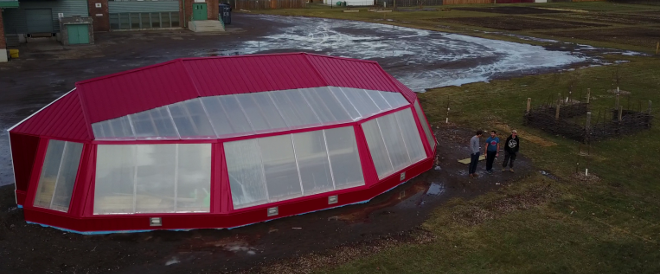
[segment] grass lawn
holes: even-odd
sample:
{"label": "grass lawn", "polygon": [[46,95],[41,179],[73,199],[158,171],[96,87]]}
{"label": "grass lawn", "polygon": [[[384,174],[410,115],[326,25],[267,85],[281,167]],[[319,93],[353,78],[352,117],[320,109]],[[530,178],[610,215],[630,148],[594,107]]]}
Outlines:
{"label": "grass lawn", "polygon": [[[590,157],[578,157],[579,143],[522,126],[522,120],[527,98],[532,98],[532,105],[542,104],[548,97],[567,91],[570,81],[577,81],[575,90],[585,93],[587,88],[592,89],[592,112],[604,111],[615,104],[607,90],[613,88],[613,76],[618,70],[622,89],[632,92],[631,103],[637,105],[640,100],[645,110],[649,99],[655,103],[654,116],[660,115],[660,56],[650,57],[629,57],[630,62],[615,66],[595,67],[557,74],[547,74],[437,89],[418,95],[430,121],[442,131],[448,101],[451,108],[450,121],[462,127],[489,129],[517,128],[521,134],[521,152],[531,158],[537,168],[554,174],[559,180],[554,180],[539,173],[494,192],[469,201],[456,199],[439,208],[422,227],[437,236],[431,243],[398,245],[329,269],[318,269],[322,273],[638,273],[660,273],[660,136],[658,117],[652,130],[633,135],[592,144]],[[507,16],[502,14],[457,10],[454,5],[450,11],[377,13],[370,12],[348,13],[323,7],[295,10],[252,11],[271,14],[312,16],[369,21],[384,18],[395,19],[391,24],[474,34],[473,27],[458,25],[439,27],[430,18],[452,17]],[[613,15],[660,10],[658,6],[622,5],[607,3],[552,3],[541,7],[577,9]],[[651,52],[656,48],[628,44],[624,41],[612,43],[567,38],[596,46],[606,46]],[[577,159],[581,162],[580,170],[587,166],[599,179],[590,181],[579,180],[575,176]],[[507,36],[477,34],[489,38],[512,40]],[[623,27],[616,23],[602,29]],[[515,32],[534,36],[534,31]],[[474,5],[468,7],[494,7]]]}

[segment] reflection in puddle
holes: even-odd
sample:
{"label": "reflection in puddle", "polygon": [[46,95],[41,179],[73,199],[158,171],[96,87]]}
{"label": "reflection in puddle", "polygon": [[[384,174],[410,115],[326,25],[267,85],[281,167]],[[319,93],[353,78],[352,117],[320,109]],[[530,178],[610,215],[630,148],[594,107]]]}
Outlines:
{"label": "reflection in puddle", "polygon": [[432,183],[426,193],[428,195],[440,195],[444,193],[445,191],[445,186],[440,184],[434,183]]}

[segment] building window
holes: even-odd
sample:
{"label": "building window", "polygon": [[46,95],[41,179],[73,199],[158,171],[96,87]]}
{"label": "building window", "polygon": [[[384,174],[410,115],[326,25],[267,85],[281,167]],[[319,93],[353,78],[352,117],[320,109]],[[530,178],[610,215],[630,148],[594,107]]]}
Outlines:
{"label": "building window", "polygon": [[180,27],[179,20],[179,11],[173,11],[171,12],[162,12],[140,13],[110,13],[109,15],[110,27],[112,30],[141,29],[173,28]]}

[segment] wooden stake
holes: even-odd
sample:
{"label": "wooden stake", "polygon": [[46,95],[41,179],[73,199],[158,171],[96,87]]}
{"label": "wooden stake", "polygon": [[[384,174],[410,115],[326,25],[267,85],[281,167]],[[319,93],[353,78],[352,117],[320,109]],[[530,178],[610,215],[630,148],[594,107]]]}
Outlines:
{"label": "wooden stake", "polygon": [[590,88],[588,88],[586,100],[586,103],[589,104],[590,102]]}
{"label": "wooden stake", "polygon": [[559,120],[560,114],[560,106],[562,99],[561,100],[562,96],[561,94],[562,93],[558,94],[558,98],[559,97],[557,102],[556,109],[556,120]]}
{"label": "wooden stake", "polygon": [[527,100],[527,104],[526,113],[529,114],[531,109],[531,98],[528,98]]}
{"label": "wooden stake", "polygon": [[619,103],[620,100],[619,95],[620,95],[619,91],[619,87],[617,87],[616,95],[615,100],[615,109],[618,109],[620,104]]}
{"label": "wooden stake", "polygon": [[447,108],[446,123],[447,125],[448,123],[448,118],[450,109],[449,105],[449,101],[448,100]]}
{"label": "wooden stake", "polygon": [[592,113],[591,112],[587,112],[587,116],[585,124],[585,128],[588,134],[590,132],[591,122]]}
{"label": "wooden stake", "polygon": [[618,120],[619,122],[622,121],[622,106],[620,106],[618,110]]}

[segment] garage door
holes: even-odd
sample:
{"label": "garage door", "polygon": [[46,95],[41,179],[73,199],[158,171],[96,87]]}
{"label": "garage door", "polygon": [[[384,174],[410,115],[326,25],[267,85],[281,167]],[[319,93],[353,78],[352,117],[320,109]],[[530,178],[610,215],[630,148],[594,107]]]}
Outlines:
{"label": "garage door", "polygon": [[53,24],[53,20],[52,13],[51,9],[27,9],[26,11],[27,29],[28,33],[54,33]]}
{"label": "garage door", "polygon": [[88,25],[84,25],[80,24],[82,25],[67,25],[68,35],[68,41],[70,45],[77,44],[89,44],[89,30]]}

